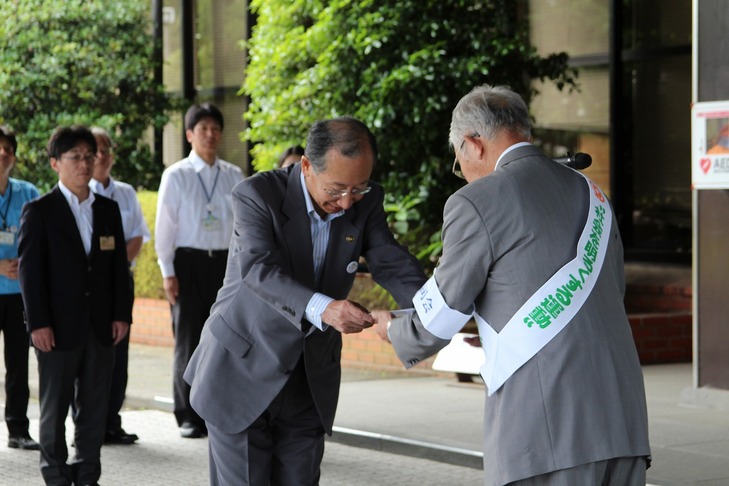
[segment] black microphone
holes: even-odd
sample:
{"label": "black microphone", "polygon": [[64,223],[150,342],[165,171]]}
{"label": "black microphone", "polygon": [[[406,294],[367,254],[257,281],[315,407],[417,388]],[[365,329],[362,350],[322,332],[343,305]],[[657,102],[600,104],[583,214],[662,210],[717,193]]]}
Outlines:
{"label": "black microphone", "polygon": [[577,170],[582,170],[587,168],[591,166],[592,160],[591,156],[588,154],[579,152],[573,155],[570,151],[565,156],[552,159],[556,162]]}

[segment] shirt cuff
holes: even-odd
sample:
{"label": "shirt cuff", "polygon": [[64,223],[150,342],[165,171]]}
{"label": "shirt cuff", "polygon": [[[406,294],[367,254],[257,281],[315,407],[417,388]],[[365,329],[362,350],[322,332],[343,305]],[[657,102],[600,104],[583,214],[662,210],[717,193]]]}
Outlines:
{"label": "shirt cuff", "polygon": [[161,260],[157,260],[160,267],[163,279],[164,278],[171,277],[175,276],[174,263],[167,263],[161,261]]}
{"label": "shirt cuff", "polygon": [[326,308],[334,299],[320,293],[315,293],[311,298],[307,305],[305,315],[307,320],[319,329],[323,331],[327,329],[328,325],[322,322],[321,316]]}

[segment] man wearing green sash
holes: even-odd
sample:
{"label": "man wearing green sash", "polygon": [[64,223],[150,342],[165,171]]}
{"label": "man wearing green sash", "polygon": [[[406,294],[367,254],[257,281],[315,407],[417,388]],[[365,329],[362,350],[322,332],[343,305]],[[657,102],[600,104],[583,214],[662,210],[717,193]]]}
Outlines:
{"label": "man wearing green sash", "polygon": [[607,199],[600,188],[578,172],[553,161],[531,144],[531,126],[527,107],[521,97],[506,87],[479,86],[461,99],[453,112],[449,138],[456,153],[454,171],[469,183],[450,197],[444,209],[443,252],[437,271],[413,299],[415,312],[394,318],[389,312],[375,311],[379,336],[391,341],[401,361],[408,368],[443,348],[471,317],[475,318],[487,362],[481,370],[487,389],[484,442],[484,468],[488,485],[547,485],[579,484],[644,485],[650,456],[645,395],[641,368],[623,303],[624,285],[622,242]]}

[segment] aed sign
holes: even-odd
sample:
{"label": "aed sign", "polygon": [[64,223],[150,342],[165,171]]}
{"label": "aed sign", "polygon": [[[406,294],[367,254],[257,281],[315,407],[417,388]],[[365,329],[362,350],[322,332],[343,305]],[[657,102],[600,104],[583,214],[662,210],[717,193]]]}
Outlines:
{"label": "aed sign", "polygon": [[694,104],[692,108],[692,155],[691,159],[692,167],[692,189],[729,189],[729,101],[721,101],[719,102],[699,102]]}

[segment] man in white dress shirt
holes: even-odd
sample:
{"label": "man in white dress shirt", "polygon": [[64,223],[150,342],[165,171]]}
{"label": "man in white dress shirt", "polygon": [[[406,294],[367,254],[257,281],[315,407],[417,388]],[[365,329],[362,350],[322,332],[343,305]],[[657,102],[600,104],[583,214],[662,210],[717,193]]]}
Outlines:
{"label": "man in white dress shirt", "polygon": [[192,354],[199,343],[201,331],[224,278],[229,245],[233,228],[232,187],[244,177],[240,168],[219,158],[216,153],[221,140],[224,123],[222,113],[210,103],[191,106],[185,116],[186,136],[192,147],[189,156],[168,167],[163,173],[159,189],[155,230],[155,247],[164,282],[164,289],[171,306],[175,343],[173,374],[174,412],[183,438],[197,438],[206,435],[205,423],[192,408],[189,400],[190,388],[183,378],[184,371]]}
{"label": "man in white dress shirt", "polygon": [[[114,180],[110,175],[114,160],[113,144],[110,135],[105,129],[98,127],[90,128],[98,145],[94,164],[93,177],[89,184],[92,191],[116,201],[119,206],[126,244],[127,257],[130,268],[130,285],[133,307],[134,285],[133,274],[131,270],[143,244],[150,240],[150,232],[142,214],[141,207],[134,188],[129,184]],[[120,411],[124,401],[128,377],[128,364],[129,334],[113,349],[115,355],[106,426],[105,443],[116,444],[131,444],[138,440],[138,435],[128,433],[122,429]]]}

